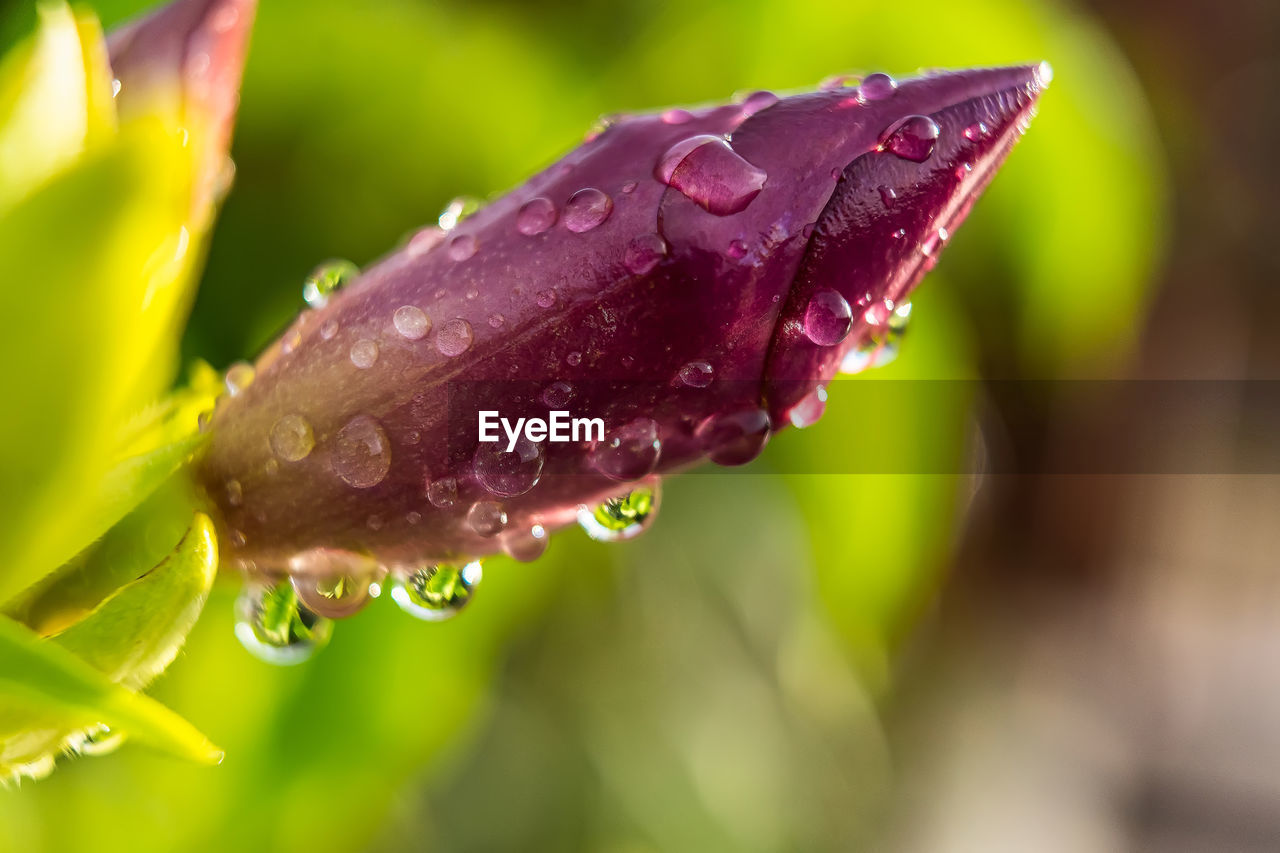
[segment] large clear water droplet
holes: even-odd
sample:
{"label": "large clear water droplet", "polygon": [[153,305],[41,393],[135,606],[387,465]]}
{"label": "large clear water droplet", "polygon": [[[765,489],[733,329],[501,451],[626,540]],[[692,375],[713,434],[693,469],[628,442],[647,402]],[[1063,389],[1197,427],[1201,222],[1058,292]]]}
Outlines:
{"label": "large clear water droplet", "polygon": [[695,435],[710,459],[717,464],[729,466],[742,465],[754,459],[761,453],[769,438],[771,425],[767,412],[762,409],[746,409],[733,412],[712,415],[703,420],[695,430]]}
{"label": "large clear water droplet", "polygon": [[402,337],[408,340],[418,340],[424,337],[431,329],[431,322],[429,317],[422,309],[412,305],[402,305],[393,312],[393,326]]}
{"label": "large clear water droplet", "polygon": [[315,444],[314,434],[310,423],[299,414],[286,414],[276,421],[270,432],[270,445],[275,455],[283,461],[290,462],[300,461],[309,455]]}
{"label": "large clear water droplet", "polygon": [[439,352],[448,357],[456,357],[466,352],[472,345],[474,338],[474,333],[471,325],[467,320],[460,318],[455,318],[444,323],[437,333],[436,338],[436,346]]}
{"label": "large clear water droplet", "polygon": [[543,233],[552,227],[557,220],[558,214],[555,205],[550,199],[543,197],[535,197],[523,205],[517,213],[516,220],[517,230],[524,235],[533,236]]}
{"label": "large clear water droplet", "polygon": [[901,158],[917,163],[926,161],[933,152],[940,133],[940,128],[932,118],[922,115],[911,115],[897,121],[882,134],[880,146]]}
{"label": "large clear water droplet", "polygon": [[458,501],[458,483],[454,477],[445,477],[430,481],[426,490],[428,501],[437,508],[444,509],[452,508]]}
{"label": "large clear water droplet", "polygon": [[625,481],[638,479],[649,474],[655,469],[661,454],[661,443],[656,422],[649,418],[640,418],[611,431],[592,450],[589,456],[589,463],[596,471],[613,480]]}
{"label": "large clear water droplet", "polygon": [[880,72],[875,72],[863,79],[859,87],[859,93],[861,98],[866,101],[879,101],[887,99],[893,95],[897,88],[897,83],[890,75]]}
{"label": "large clear water droplet", "polygon": [[677,373],[677,379],[679,383],[685,386],[699,389],[708,387],[714,379],[714,368],[708,361],[692,361],[682,366]]}
{"label": "large clear water droplet", "polygon": [[332,576],[294,575],[291,579],[295,592],[302,604],[317,615],[330,619],[347,618],[362,609],[375,597],[371,590],[373,580],[368,576],[343,575]]}
{"label": "large clear water droplet", "polygon": [[392,589],[391,597],[402,610],[419,619],[426,621],[443,621],[458,613],[471,599],[482,578],[482,565],[478,561],[459,566],[443,564],[429,566],[414,571]]}
{"label": "large clear water droplet", "polygon": [[287,580],[272,582],[255,580],[248,583],[237,601],[235,633],[242,645],[254,656],[266,662],[279,665],[290,665],[304,662],[328,642],[333,627],[330,621],[314,613],[300,603],[292,583]]}
{"label": "large clear water droplet", "polygon": [[354,366],[360,369],[367,369],[372,367],[376,364],[379,354],[378,344],[372,339],[361,339],[354,342],[349,351],[349,359]]}
{"label": "large clear water droplet", "polygon": [[539,481],[544,461],[542,450],[538,444],[520,435],[509,452],[502,439],[494,443],[480,443],[473,457],[472,464],[473,473],[482,486],[492,494],[502,497],[514,497],[528,492]]}
{"label": "large clear water droplet", "polygon": [[632,538],[648,528],[656,516],[660,494],[660,486],[657,479],[637,487],[622,495],[608,499],[593,508],[581,506],[578,512],[578,522],[587,534],[596,541],[613,542]]}
{"label": "large clear water droplet", "polygon": [[852,327],[853,311],[847,300],[839,293],[829,288],[816,292],[810,299],[806,308],[803,324],[805,335],[815,344],[822,346],[833,346],[842,342],[848,335]]}
{"label": "large clear water droplet", "polygon": [[709,212],[721,216],[737,213],[747,208],[764,186],[768,175],[738,155],[724,138],[711,135],[700,135],[675,143],[660,159],[655,170],[655,176],[664,183],[674,188]]}
{"label": "large clear water droplet", "polygon": [[516,560],[522,562],[533,562],[543,555],[548,545],[549,535],[545,528],[540,524],[532,524],[528,530],[516,530],[510,531],[503,536],[500,543],[504,553]]}
{"label": "large clear water droplet", "polygon": [[479,248],[475,236],[465,234],[454,237],[448,244],[447,252],[450,259],[458,262],[466,260],[474,256]]}
{"label": "large clear water droplet", "polygon": [[331,259],[317,266],[304,280],[303,293],[304,301],[313,308],[320,308],[326,305],[331,295],[344,287],[357,277],[360,272],[359,268],[349,261],[340,259]]}
{"label": "large clear water droplet", "polygon": [[505,528],[508,520],[506,512],[496,501],[478,501],[471,506],[467,513],[467,523],[477,535],[487,538],[495,536]]}
{"label": "large clear water droplet", "polygon": [[377,420],[367,415],[357,415],[341,428],[334,438],[331,459],[333,470],[347,484],[356,488],[369,488],[378,484],[385,478],[390,468],[391,456],[391,445],[385,432]]}
{"label": "large clear water droplet", "polygon": [[563,216],[565,227],[574,233],[584,233],[597,227],[608,219],[613,209],[613,200],[600,189],[589,187],[580,190],[573,195],[566,204]]}

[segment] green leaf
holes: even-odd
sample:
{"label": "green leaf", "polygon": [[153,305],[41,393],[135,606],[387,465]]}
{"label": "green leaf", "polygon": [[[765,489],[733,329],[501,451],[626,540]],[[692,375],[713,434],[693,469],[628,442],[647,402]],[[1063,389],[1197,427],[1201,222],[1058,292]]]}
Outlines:
{"label": "green leaf", "polygon": [[5,258],[9,283],[0,290],[0,315],[11,318],[10,330],[0,338],[0,360],[14,366],[7,389],[7,415],[0,423],[0,551],[5,557],[0,589],[1,601],[66,561],[103,532],[104,519],[119,513],[119,506],[101,507],[98,487],[112,467],[123,423],[140,404],[141,391],[154,388],[158,354],[167,346],[172,315],[154,316],[146,309],[157,301],[172,301],[173,264],[186,238],[178,239],[189,170],[177,141],[155,125],[136,125],[0,215],[0,257]]}
{"label": "green leaf", "polygon": [[11,620],[0,618],[0,776],[46,773],[57,750],[82,740],[84,729],[104,725],[177,756],[207,763],[220,761],[222,753],[190,724],[159,704],[112,681],[136,686],[146,682],[173,658],[204,603],[216,567],[216,545],[210,520],[198,514],[191,531],[168,561],[105,601],[93,614],[54,640],[46,640]]}
{"label": "green leaf", "polygon": [[101,32],[93,17],[74,14],[65,3],[50,3],[39,6],[39,28],[32,39],[8,55],[0,66],[0,210],[5,208],[69,165],[85,150],[87,144],[110,133],[116,121],[110,93],[111,75]]}

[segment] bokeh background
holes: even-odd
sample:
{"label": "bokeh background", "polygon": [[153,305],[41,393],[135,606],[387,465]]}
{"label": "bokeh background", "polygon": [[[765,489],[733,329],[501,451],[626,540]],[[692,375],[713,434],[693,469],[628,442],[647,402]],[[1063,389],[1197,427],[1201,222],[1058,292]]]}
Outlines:
{"label": "bokeh background", "polygon": [[[245,654],[232,635],[236,578],[223,578],[183,654],[152,691],[228,750],[218,769],[187,766],[129,744],[110,757],[66,762],[50,779],[0,795],[0,848],[18,850],[602,850],[1203,851],[1280,849],[1280,652],[1277,511],[1274,398],[1238,381],[1274,379],[1280,364],[1276,239],[1270,211],[1280,183],[1272,152],[1280,125],[1280,9],[1268,0],[1205,2],[1015,0],[611,2],[264,0],[250,54],[235,147],[237,183],[222,212],[184,349],[221,367],[257,352],[300,307],[302,277],[329,256],[371,262],[457,196],[499,193],[575,144],[600,113],[725,98],[735,90],[804,88],[833,73],[1051,60],[1057,75],[1030,133],[921,289],[899,361],[868,376],[836,381],[820,424],[780,435],[748,470],[671,479],[656,527],[636,541],[606,546],[568,530],[531,566],[493,559],[475,601],[451,623],[418,624],[383,599],[338,626],[332,644],[307,665],[275,669]],[[893,409],[859,407],[853,382],[965,379],[958,394],[896,395]],[[1126,393],[1134,379],[1205,380],[1195,406],[1141,406]],[[10,44],[30,26],[31,8],[13,3],[0,12],[0,44]],[[109,26],[147,7],[142,0],[90,2]],[[917,474],[858,474],[887,453]],[[1137,452],[1146,460],[1143,475],[1106,473]],[[1111,392],[1075,395],[1076,379]]]}

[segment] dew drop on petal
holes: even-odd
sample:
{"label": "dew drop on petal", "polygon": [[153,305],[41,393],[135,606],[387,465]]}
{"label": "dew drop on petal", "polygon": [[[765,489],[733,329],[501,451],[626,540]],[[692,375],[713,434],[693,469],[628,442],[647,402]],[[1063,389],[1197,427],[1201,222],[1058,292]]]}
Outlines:
{"label": "dew drop on petal", "polygon": [[287,462],[300,461],[309,455],[315,444],[314,434],[310,423],[299,414],[287,414],[277,419],[270,432],[270,445],[275,455],[280,459]]}
{"label": "dew drop on petal", "polygon": [[469,508],[466,519],[468,524],[474,532],[480,536],[487,538],[495,536],[503,530],[507,523],[507,514],[498,502],[490,501],[478,501]]}
{"label": "dew drop on petal", "polygon": [[986,123],[979,121],[968,126],[964,131],[964,135],[966,139],[972,142],[979,142],[988,139],[991,131]]}
{"label": "dew drop on petal", "polygon": [[752,408],[733,412],[712,415],[704,419],[695,429],[695,436],[710,459],[717,464],[728,466],[741,465],[751,461],[761,453],[769,438],[771,425],[767,412],[761,409]]}
{"label": "dew drop on petal", "polygon": [[690,388],[705,388],[712,382],[714,375],[714,367],[707,361],[692,361],[682,366],[677,373],[677,378],[680,383]]}
{"label": "dew drop on petal", "polygon": [[787,416],[793,426],[802,429],[817,423],[825,412],[827,401],[827,390],[819,385],[814,391],[804,397],[790,409]]}
{"label": "dew drop on petal", "polygon": [[457,480],[453,477],[444,477],[431,481],[428,485],[426,491],[428,500],[435,508],[446,509],[451,508],[458,503],[458,487]]}
{"label": "dew drop on petal", "polygon": [[475,255],[477,250],[477,242],[474,236],[465,234],[454,237],[449,243],[448,248],[449,258],[454,261],[463,261],[468,259]]}
{"label": "dew drop on petal", "polygon": [[637,275],[643,275],[653,270],[667,254],[668,248],[664,239],[655,233],[640,236],[631,240],[624,251],[624,264],[631,273]]}
{"label": "dew drop on petal", "polygon": [[535,297],[535,301],[538,306],[545,309],[553,307],[557,301],[556,292],[552,289],[545,289],[538,292]]}
{"label": "dew drop on petal", "polygon": [[397,332],[407,340],[419,340],[429,332],[431,327],[431,321],[427,314],[420,308],[410,305],[402,305],[393,312],[393,324]]}
{"label": "dew drop on petal", "polygon": [[741,240],[735,239],[730,241],[726,253],[731,259],[739,260],[746,256],[748,252],[748,246]]}
{"label": "dew drop on petal", "polygon": [[780,98],[772,92],[765,90],[760,90],[752,93],[742,100],[741,106],[744,117],[752,115],[778,102]]}
{"label": "dew drop on petal", "polygon": [[471,347],[474,337],[473,331],[469,322],[461,318],[456,318],[445,322],[436,334],[436,346],[439,352],[448,357],[454,357],[463,354]]}
{"label": "dew drop on petal", "polygon": [[660,496],[660,485],[654,478],[622,495],[607,499],[594,507],[581,506],[578,511],[578,522],[589,537],[597,541],[614,542],[630,539],[648,529],[656,517]]}
{"label": "dew drop on petal", "polygon": [[582,360],[582,353],[578,351],[572,351],[566,355],[566,363],[571,366],[575,367],[580,365]]}
{"label": "dew drop on petal", "polygon": [[307,660],[328,642],[332,629],[330,621],[312,612],[298,601],[296,592],[289,579],[272,582],[253,580],[247,583],[236,604],[235,635],[248,652],[265,662],[278,665],[293,665]]}
{"label": "dew drop on petal", "polygon": [[455,615],[470,601],[476,587],[482,579],[482,565],[478,561],[459,566],[444,564],[433,565],[414,570],[392,588],[391,597],[402,610],[423,621],[443,621]]}
{"label": "dew drop on petal", "polygon": [[349,485],[356,488],[369,488],[378,484],[385,478],[390,468],[391,456],[390,442],[378,421],[367,415],[357,415],[341,428],[334,438],[331,454],[331,464],[336,474]]}
{"label": "dew drop on petal", "polygon": [[320,326],[319,333],[322,340],[330,340],[336,336],[339,329],[339,323],[333,319],[328,319]]}
{"label": "dew drop on petal", "polygon": [[661,452],[661,443],[656,422],[649,418],[641,418],[616,428],[605,435],[604,440],[596,443],[589,455],[589,464],[594,470],[613,480],[625,481],[638,479],[651,473],[657,465]]}
{"label": "dew drop on petal", "polygon": [[940,128],[932,118],[922,115],[911,115],[899,120],[890,126],[881,136],[880,147],[903,159],[918,163],[927,160],[933,152],[940,133]]}
{"label": "dew drop on petal", "polygon": [[228,368],[224,377],[224,383],[228,393],[232,397],[237,396],[252,384],[256,374],[254,367],[246,362],[237,362]]}
{"label": "dew drop on petal", "polygon": [[356,367],[362,369],[369,369],[378,361],[379,351],[377,343],[370,339],[360,339],[354,343],[350,349],[349,356],[351,363]]}
{"label": "dew drop on petal", "polygon": [[655,178],[674,188],[709,212],[721,216],[737,213],[746,209],[763,188],[768,175],[738,155],[723,137],[711,135],[699,135],[681,141],[672,146],[660,159],[655,170]]}
{"label": "dew drop on petal", "polygon": [[687,110],[676,108],[667,110],[662,114],[661,118],[664,123],[674,125],[684,124],[694,119],[694,115]]}
{"label": "dew drop on petal", "polygon": [[542,451],[538,444],[521,435],[509,452],[502,441],[480,443],[472,459],[472,471],[482,486],[493,495],[503,497],[513,497],[526,493],[535,486],[540,478],[544,462]]}
{"label": "dew drop on petal", "polygon": [[528,530],[510,531],[503,535],[500,544],[504,553],[516,560],[522,562],[532,562],[538,559],[546,550],[549,539],[548,531],[540,524],[533,524]]}
{"label": "dew drop on petal", "polygon": [[822,346],[833,346],[842,342],[852,329],[852,308],[842,295],[832,289],[824,289],[814,294],[810,299],[805,311],[803,326],[805,334],[813,343]]}
{"label": "dew drop on petal", "polygon": [[517,213],[516,220],[517,230],[524,235],[533,236],[543,233],[552,227],[557,220],[558,216],[555,205],[550,199],[543,197],[535,197],[523,205]]}
{"label": "dew drop on petal", "polygon": [[[324,566],[318,566],[315,570],[291,575],[291,583],[300,602],[316,614],[327,619],[340,619],[349,617],[360,611],[372,600],[371,587],[374,577],[373,568],[357,573],[335,572]],[[343,552],[331,552],[329,548],[307,553],[306,559],[313,562],[324,562],[328,553],[336,553],[340,559],[347,555]]]}
{"label": "dew drop on petal", "polygon": [[870,101],[880,101],[891,97],[897,89],[897,82],[888,74],[878,72],[869,75],[863,79],[859,87],[859,91],[863,100]]}
{"label": "dew drop on petal", "polygon": [[613,209],[612,199],[599,189],[589,187],[577,191],[565,205],[563,219],[566,228],[573,233],[584,233],[597,227],[608,219]]}

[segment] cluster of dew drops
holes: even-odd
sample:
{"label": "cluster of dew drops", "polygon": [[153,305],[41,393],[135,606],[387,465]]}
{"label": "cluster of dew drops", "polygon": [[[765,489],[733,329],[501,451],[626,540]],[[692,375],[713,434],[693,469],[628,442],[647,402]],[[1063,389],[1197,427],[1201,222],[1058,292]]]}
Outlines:
{"label": "cluster of dew drops", "polygon": [[[427,622],[445,621],[469,604],[483,576],[481,561],[434,564],[391,575],[376,567],[359,577],[349,574],[319,577],[310,573],[250,577],[236,605],[235,635],[254,656],[273,664],[295,664],[308,659],[329,641],[334,620],[355,614],[383,592],[383,584],[390,581],[390,598],[405,612]],[[653,176],[718,216],[744,211],[764,186],[767,175],[737,155],[728,136],[694,135],[672,145],[658,161]],[[849,335],[857,311],[876,334],[844,355],[839,372],[852,375],[893,361],[911,315],[911,303],[861,298],[855,307],[833,289],[813,294],[803,316],[804,335],[818,346],[836,346]],[[653,524],[660,501],[660,480],[651,476],[633,484],[629,490],[594,507],[579,506],[578,524],[594,540],[609,542],[631,539]],[[605,222],[613,211],[613,198],[590,186],[573,194],[561,211],[548,197],[534,197],[518,210],[514,226],[525,236],[539,235],[559,222],[572,232],[585,233]],[[929,158],[940,130],[929,117],[914,115],[898,120],[882,134],[880,149],[919,163]],[[614,430],[597,450],[596,466],[637,462],[632,457],[656,446],[656,423],[639,422]],[[317,267],[305,280],[302,297],[310,308],[321,308],[361,271],[347,260],[330,260]],[[425,252],[444,242],[456,225],[483,205],[477,198],[461,197],[450,202],[438,218],[438,228],[425,229],[409,241],[409,252]],[[272,430],[271,443],[276,454],[293,461],[307,456],[315,443],[309,424],[287,415]],[[659,235],[640,235],[627,246],[623,262],[633,274],[646,275],[664,259],[668,247]],[[474,336],[468,321],[457,319],[439,329],[437,345],[446,356],[462,355]],[[394,311],[393,326],[408,339],[422,338],[431,330],[431,321],[419,307],[405,305]],[[548,532],[538,524],[503,548],[522,562],[536,559],[546,548]],[[818,421],[826,407],[826,389],[820,386],[788,413],[793,426],[804,428]],[[876,73],[849,90],[859,103],[892,97],[897,85],[889,75]],[[680,385],[704,389],[714,380],[714,365],[695,360],[680,368],[674,380]],[[243,361],[229,368],[224,378],[229,395],[234,396],[254,381],[253,367]],[[356,367],[366,369],[376,364],[379,349],[373,340],[355,341],[348,356]],[[475,236],[459,235],[444,246],[453,261],[464,261],[479,251]],[[759,90],[741,100],[744,117],[776,103],[777,95]],[[481,533],[491,509],[502,515],[499,505],[486,501],[473,507],[467,521]],[[724,250],[729,259],[742,260],[751,252],[745,242],[735,239]],[[661,116],[668,125],[692,121],[690,112],[674,108]],[[563,383],[553,383],[545,393],[549,405],[573,391]],[[948,237],[942,228],[920,248],[927,257]],[[742,434],[741,424],[709,424],[706,429]],[[849,87],[854,78],[838,77],[823,82],[823,88]],[[326,341],[337,335],[336,321],[330,321],[319,332]],[[976,126],[965,131],[971,141],[982,139],[988,128]],[[554,292],[538,296],[541,308],[555,305]],[[589,142],[607,128],[607,120],[588,133]],[[488,324],[500,329],[505,319],[494,314]],[[633,193],[638,183],[631,181],[622,186],[623,194]],[[711,453],[712,461],[735,463],[739,461]],[[618,479],[630,479],[625,471],[617,470]]]}

